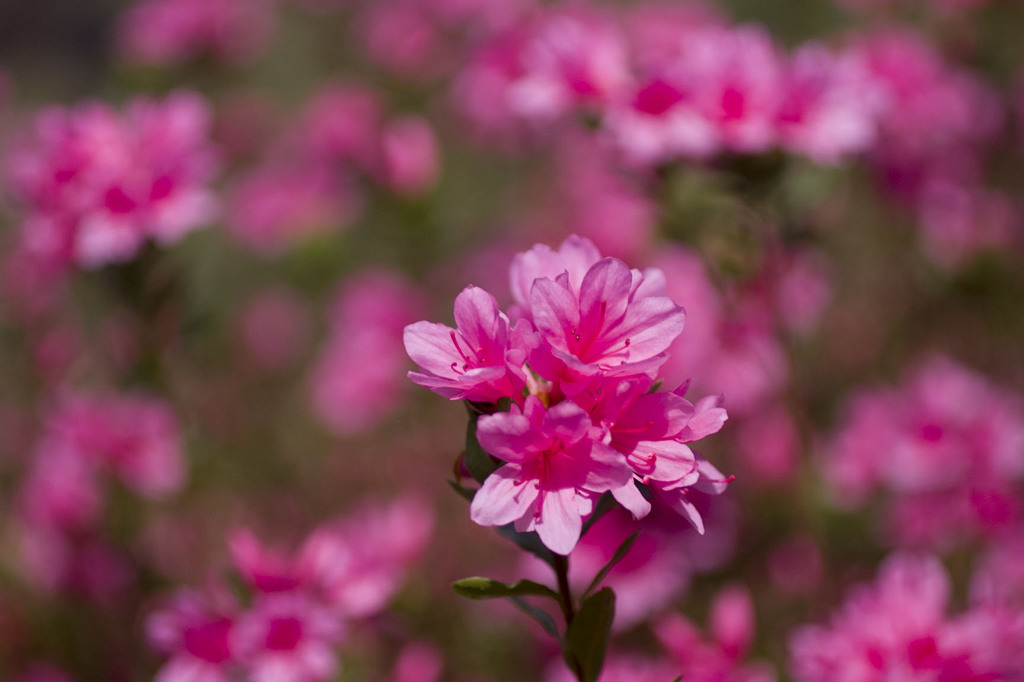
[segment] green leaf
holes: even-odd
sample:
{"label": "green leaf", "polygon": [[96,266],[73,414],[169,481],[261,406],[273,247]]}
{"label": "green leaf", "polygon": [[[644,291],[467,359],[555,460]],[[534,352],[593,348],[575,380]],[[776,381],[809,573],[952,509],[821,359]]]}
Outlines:
{"label": "green leaf", "polygon": [[464,458],[465,464],[470,473],[477,482],[482,483],[498,466],[494,459],[482,449],[476,437],[476,430],[479,414],[472,413],[467,426],[466,443]]}
{"label": "green leaf", "polygon": [[545,631],[557,640],[564,647],[564,640],[558,630],[555,620],[551,614],[544,610],[528,603],[522,597],[514,596],[509,599],[517,608],[538,622]]}
{"label": "green leaf", "polygon": [[615,593],[609,588],[605,588],[584,600],[567,632],[568,649],[578,665],[580,673],[580,682],[596,682],[601,674],[615,610]]}
{"label": "green leaf", "polygon": [[554,554],[543,543],[535,531],[527,532],[522,532],[516,531],[513,524],[509,524],[497,528],[498,533],[503,537],[513,542],[522,549],[534,555],[549,565],[554,569]]}
{"label": "green leaf", "polygon": [[559,595],[547,586],[528,580],[521,580],[514,583],[508,584],[484,577],[469,577],[453,582],[453,589],[462,596],[474,599],[485,599],[509,597],[534,596],[545,596],[557,600]]}
{"label": "green leaf", "polygon": [[613,567],[623,559],[632,547],[640,532],[639,529],[622,542],[611,558],[596,575],[583,594],[584,599],[595,589],[597,588]]}

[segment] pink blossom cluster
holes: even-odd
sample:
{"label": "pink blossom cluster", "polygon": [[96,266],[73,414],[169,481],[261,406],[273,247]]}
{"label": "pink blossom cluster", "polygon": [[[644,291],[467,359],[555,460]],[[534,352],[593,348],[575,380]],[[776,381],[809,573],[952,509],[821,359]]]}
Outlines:
{"label": "pink blossom cluster", "polygon": [[252,598],[242,605],[223,584],[203,592],[183,587],[147,619],[147,633],[152,646],[170,657],[154,678],[159,682],[227,682],[231,680],[318,682],[334,679],[340,667],[336,651],[357,619],[365,619],[383,610],[404,582],[406,569],[419,557],[433,528],[431,510],[410,497],[385,506],[367,507],[346,518],[324,523],[312,532],[297,551],[290,554],[264,546],[250,530],[235,530],[229,541],[234,567]]}
{"label": "pink blossom cluster", "polygon": [[313,370],[311,387],[313,408],[320,420],[337,434],[348,435],[374,428],[401,407],[406,385],[402,374],[407,362],[401,342],[401,330],[420,316],[427,307],[422,295],[413,285],[398,274],[382,270],[368,270],[354,276],[343,285],[330,312],[330,333]]}
{"label": "pink blossom cluster", "polygon": [[808,43],[787,58],[764,30],[750,26],[731,27],[713,13],[696,6],[684,8],[642,4],[613,15],[582,6],[535,12],[487,41],[456,82],[455,93],[461,109],[484,133],[506,133],[518,126],[536,129],[572,115],[586,114],[599,116],[601,130],[630,160],[643,164],[659,164],[683,158],[702,159],[721,153],[761,153],[777,147],[827,164],[869,148],[875,137],[876,104],[864,69],[851,53]]}
{"label": "pink blossom cluster", "polygon": [[312,95],[301,110],[268,146],[263,162],[238,177],[229,193],[228,226],[237,238],[252,249],[270,255],[281,252],[294,243],[321,231],[348,226],[361,214],[364,204],[360,180],[385,188],[401,198],[416,198],[432,190],[441,172],[438,146],[432,126],[421,116],[389,114],[378,92],[356,85],[329,84]]}
{"label": "pink blossom cluster", "polygon": [[43,436],[32,454],[29,469],[19,491],[18,512],[26,577],[45,589],[81,591],[98,597],[124,584],[127,568],[115,551],[104,539],[100,529],[109,488],[105,481],[113,478],[140,497],[155,500],[165,498],[183,487],[186,471],[177,421],[164,400],[141,395],[113,395],[80,393],[64,395],[46,416]]}
{"label": "pink blossom cluster", "polygon": [[[665,362],[667,349],[684,328],[685,311],[665,295],[665,275],[656,269],[632,270],[619,259],[603,258],[591,242],[573,235],[556,250],[541,244],[515,257],[509,273],[514,305],[504,313],[491,293],[469,285],[454,301],[455,330],[441,323],[418,322],[405,328],[405,349],[421,371],[409,373],[410,380],[450,399],[483,404],[475,435],[484,451],[504,463],[487,477],[471,502],[471,519],[484,526],[514,524],[517,531],[536,531],[545,545],[559,554],[569,554],[579,541],[583,519],[592,513],[596,499],[607,491],[637,518],[648,515],[652,505],[641,489],[677,511],[702,533],[704,524],[691,498],[694,490],[718,495],[727,487],[725,477],[686,445],[718,431],[727,417],[719,398],[711,397],[692,403],[684,398],[685,384],[671,391],[658,392],[658,368]],[[510,411],[495,411],[502,401],[510,403]]]}
{"label": "pink blossom cluster", "polygon": [[70,108],[51,107],[38,115],[28,135],[21,139],[7,160],[10,189],[22,209],[19,238],[21,255],[54,269],[74,265],[90,268],[131,260],[150,240],[170,245],[214,218],[217,202],[209,186],[216,170],[216,157],[208,139],[211,113],[197,94],[181,91],[160,100],[141,97],[131,101],[122,113],[100,102],[83,103]]}
{"label": "pink blossom cluster", "polygon": [[265,51],[272,36],[276,20],[274,3],[270,0],[140,0],[124,12],[120,18],[118,27],[119,51],[126,60],[146,65],[177,66],[199,57],[211,56],[228,63],[246,62],[255,59]]}
{"label": "pink blossom cluster", "polygon": [[[653,622],[652,626],[656,639],[665,653],[659,659],[620,653],[612,650],[601,677],[604,682],[663,682],[681,677],[689,682],[773,682],[776,678],[770,666],[763,663],[746,661],[755,633],[755,616],[751,594],[744,588],[733,585],[724,588],[717,593],[712,602],[709,617],[709,636],[705,636],[698,626],[680,614],[669,614]],[[572,678],[562,669],[546,678],[551,682],[566,682]]]}
{"label": "pink blossom cluster", "polygon": [[1021,516],[1022,501],[1014,483],[1024,478],[1024,409],[1019,396],[945,357],[931,357],[910,374],[899,387],[862,389],[851,396],[842,422],[827,449],[824,471],[840,503],[859,508],[874,490],[885,490],[889,499],[888,529],[900,542],[944,546],[964,539],[1011,529]]}
{"label": "pink blossom cluster", "polygon": [[791,664],[794,677],[800,682],[873,682],[881,680],[1020,680],[1024,675],[1024,664],[1020,654],[1024,639],[1024,609],[1020,605],[1011,608],[981,601],[957,616],[947,616],[951,589],[949,577],[939,560],[928,556],[893,555],[883,563],[875,583],[857,587],[827,625],[807,626],[796,631],[790,638]]}

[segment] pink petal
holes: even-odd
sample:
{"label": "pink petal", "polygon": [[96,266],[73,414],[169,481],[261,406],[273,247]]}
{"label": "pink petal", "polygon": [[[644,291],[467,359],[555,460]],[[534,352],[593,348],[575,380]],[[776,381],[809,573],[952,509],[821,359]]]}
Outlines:
{"label": "pink petal", "polygon": [[501,526],[515,521],[524,515],[539,494],[535,481],[521,481],[522,471],[518,466],[505,465],[490,474],[472,501],[470,511],[471,518],[475,523],[485,526]]}

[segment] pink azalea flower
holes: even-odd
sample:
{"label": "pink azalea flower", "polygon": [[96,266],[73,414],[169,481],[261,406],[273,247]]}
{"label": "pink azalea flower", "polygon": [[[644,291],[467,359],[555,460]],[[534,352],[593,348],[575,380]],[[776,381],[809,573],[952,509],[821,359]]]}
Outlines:
{"label": "pink azalea flower", "polygon": [[528,324],[511,325],[507,316],[500,311],[494,297],[478,287],[468,286],[455,300],[454,312],[457,329],[441,324],[422,321],[406,326],[404,333],[405,350],[422,371],[409,373],[409,378],[414,382],[452,400],[462,399],[494,403],[504,397],[514,397],[520,393],[526,382],[523,367],[531,340]]}
{"label": "pink azalea flower", "polygon": [[280,680],[299,682],[321,682],[333,678],[338,668],[338,663],[334,648],[340,642],[344,632],[337,614],[300,593],[285,593],[258,596],[252,607],[238,617],[230,633],[231,646],[252,682],[276,682]]}
{"label": "pink azalea flower", "polygon": [[924,181],[918,202],[918,213],[924,250],[934,262],[947,267],[957,267],[983,250],[997,252],[1011,245],[1023,222],[1018,206],[1004,193],[987,189],[978,183],[965,183],[942,177],[930,177]]}
{"label": "pink azalea flower", "polygon": [[168,245],[214,217],[216,202],[207,186],[215,171],[214,157],[206,139],[211,118],[205,104],[196,94],[178,92],[161,101],[140,98],[130,103],[123,115],[95,102],[68,109],[51,108],[37,117],[33,134],[21,143],[8,160],[14,193],[25,209],[20,232],[23,250],[57,267],[74,263],[88,268],[131,259],[149,238]]}
{"label": "pink azalea flower", "polygon": [[176,65],[200,56],[212,55],[228,62],[246,62],[258,57],[265,49],[273,31],[275,18],[272,3],[267,0],[143,0],[126,11],[122,16],[118,27],[121,53],[127,58],[141,63],[167,66]]}
{"label": "pink azalea flower", "polygon": [[444,664],[440,650],[431,645],[420,643],[413,643],[405,646],[399,654],[390,677],[391,682],[440,682]]}
{"label": "pink azalea flower", "polygon": [[[828,449],[825,471],[838,500],[851,506],[861,505],[868,494],[879,487],[889,492],[895,504],[891,532],[904,541],[946,544],[966,535],[997,531],[1011,524],[1020,509],[1019,497],[1006,489],[1008,483],[1024,477],[1024,407],[1016,395],[990,383],[987,379],[943,357],[934,357],[919,366],[898,389],[866,389],[853,395],[847,409],[847,416]],[[1009,514],[999,513],[992,505],[1008,510]]]}
{"label": "pink azalea flower", "polygon": [[154,678],[156,682],[227,682],[231,679],[230,671],[236,660],[231,647],[232,631],[235,625],[233,610],[222,603],[223,599],[209,600],[196,592],[182,589],[178,591],[165,607],[149,616],[146,623],[146,633],[151,646],[171,656]]}
{"label": "pink azalea flower", "polygon": [[594,437],[592,424],[583,409],[571,402],[563,402],[547,410],[536,396],[527,396],[523,409],[513,406],[513,412],[480,417],[477,436],[484,450],[508,463],[491,473],[471,503],[471,518],[480,525],[499,526],[514,522],[518,531],[536,530],[544,544],[559,554],[569,554],[579,539],[583,517],[592,512],[594,500],[600,493],[632,485],[632,473],[621,455]]}
{"label": "pink azalea flower", "polygon": [[880,104],[873,100],[870,89],[865,93],[867,77],[862,65],[850,54],[831,54],[822,46],[812,43],[802,47],[792,55],[785,72],[782,98],[777,117],[778,133],[781,145],[787,150],[805,155],[818,163],[833,164],[848,155],[866,151],[873,142],[876,132],[876,112]]}
{"label": "pink azalea flower", "polygon": [[628,268],[621,260],[606,258],[593,265],[584,276],[577,294],[567,274],[559,275],[556,279],[540,278],[535,280],[530,292],[530,308],[534,323],[542,337],[551,347],[551,353],[576,375],[587,377],[601,372],[610,375],[636,374],[655,370],[666,358],[664,352],[683,329],[685,314],[671,299],[663,296],[643,296],[641,291],[645,276]]}
{"label": "pink azalea flower", "polygon": [[942,679],[983,680],[1012,679],[1021,672],[1019,650],[1024,632],[1024,618],[990,610],[979,610],[954,618],[945,616],[950,590],[949,579],[941,564],[933,558],[896,555],[889,558],[881,568],[876,583],[855,589],[827,626],[810,626],[797,630],[790,642],[793,674],[801,682],[873,682],[880,679],[931,680]]}

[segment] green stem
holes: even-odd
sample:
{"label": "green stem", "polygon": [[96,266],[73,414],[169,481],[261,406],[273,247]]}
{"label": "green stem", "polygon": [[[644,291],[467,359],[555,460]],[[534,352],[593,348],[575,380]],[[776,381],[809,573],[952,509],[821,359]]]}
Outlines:
{"label": "green stem", "polygon": [[[568,579],[568,557],[553,553],[553,566],[556,574],[560,599],[560,604],[566,624],[566,634],[572,625],[575,615],[575,611]],[[573,654],[566,649],[566,657],[570,661],[572,670],[578,681],[583,682],[583,672],[581,666]]]}

